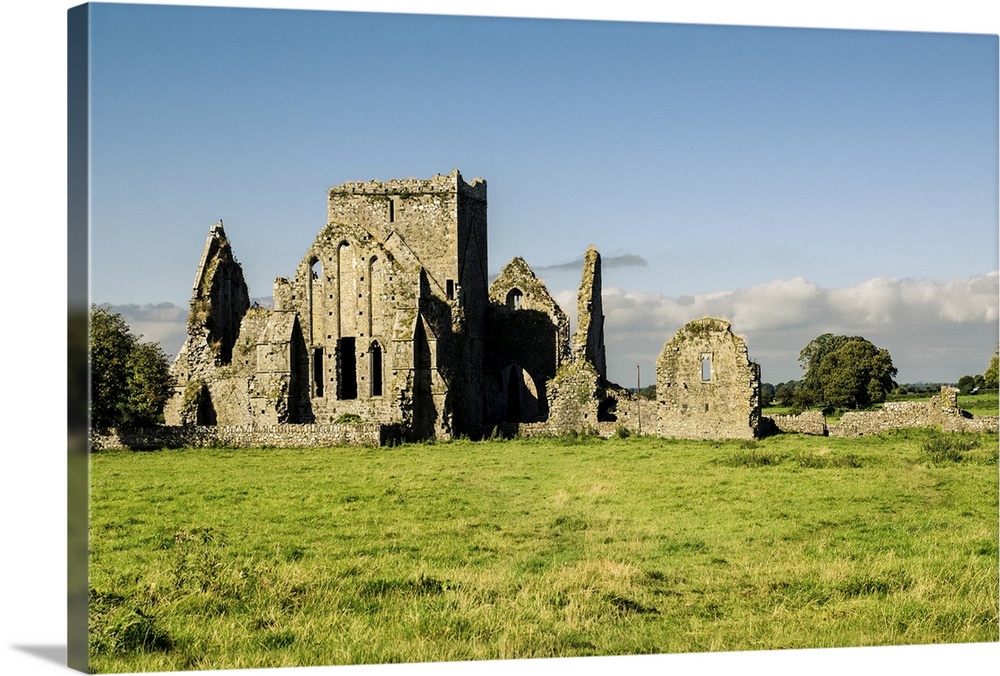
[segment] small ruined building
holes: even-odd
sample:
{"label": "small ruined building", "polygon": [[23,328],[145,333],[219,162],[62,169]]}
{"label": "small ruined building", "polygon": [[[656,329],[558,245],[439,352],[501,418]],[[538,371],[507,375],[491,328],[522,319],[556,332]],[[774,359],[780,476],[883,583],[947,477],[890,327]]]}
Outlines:
{"label": "small ruined building", "polygon": [[666,343],[656,364],[656,395],[660,436],[703,439],[724,438],[753,438],[757,433],[760,417],[759,393],[760,387],[760,366],[749,360],[745,339],[733,334],[729,323],[721,319],[705,318],[690,322],[680,329],[674,337]]}
{"label": "small ruined building", "polygon": [[577,330],[571,337],[569,319],[522,258],[512,259],[490,285],[488,272],[486,181],[465,182],[457,170],[430,178],[346,183],[329,190],[327,221],[290,278],[278,277],[274,284],[274,310],[251,305],[244,277],[221,222],[211,227],[193,284],[186,340],[172,368],[178,384],[164,414],[169,426],[271,426],[285,424],[327,424],[362,420],[392,431],[381,438],[447,438],[460,434],[478,438],[499,428],[531,434],[594,430],[607,435],[620,428],[665,436],[742,437],[755,435],[759,414],[759,368],[748,361],[745,344],[720,319],[692,322],[667,343],[657,369],[657,402],[644,401],[607,380],[600,255],[592,246],[586,253],[578,301]]}

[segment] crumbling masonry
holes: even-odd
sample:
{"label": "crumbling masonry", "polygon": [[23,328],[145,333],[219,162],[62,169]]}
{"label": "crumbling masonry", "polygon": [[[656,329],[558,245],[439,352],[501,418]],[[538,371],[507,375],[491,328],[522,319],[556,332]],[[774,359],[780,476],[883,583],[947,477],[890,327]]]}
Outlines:
{"label": "crumbling masonry", "polygon": [[622,429],[667,437],[752,438],[758,433],[760,369],[748,360],[745,342],[723,320],[705,319],[688,324],[667,343],[657,365],[657,400],[646,401],[607,380],[600,254],[592,247],[585,253],[575,335],[570,335],[569,319],[522,258],[512,259],[490,285],[488,273],[486,181],[465,182],[458,171],[430,178],[348,183],[329,189],[327,222],[290,278],[279,277],[274,284],[274,310],[251,306],[247,287],[221,222],[211,228],[192,288],[187,338],[172,368],[178,384],[164,414],[168,425],[269,427],[299,424],[326,425],[354,421],[380,424],[379,440],[447,438],[460,434],[478,438],[499,430],[528,434],[594,431],[607,435]]}

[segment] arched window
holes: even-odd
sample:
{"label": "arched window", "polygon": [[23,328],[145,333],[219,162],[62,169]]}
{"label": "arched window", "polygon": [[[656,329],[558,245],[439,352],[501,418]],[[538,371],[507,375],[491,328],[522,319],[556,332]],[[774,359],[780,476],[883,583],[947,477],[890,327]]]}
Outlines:
{"label": "arched window", "polygon": [[314,391],[314,396],[320,398],[324,396],[324,351],[323,347],[314,348],[313,355],[313,369]]}
{"label": "arched window", "polygon": [[337,357],[339,362],[338,381],[338,398],[342,400],[352,400],[357,398],[358,391],[357,384],[357,356],[355,350],[355,337],[347,337],[338,339]]}
{"label": "arched window", "polygon": [[378,341],[373,341],[370,346],[369,352],[370,360],[370,376],[371,380],[370,385],[371,389],[370,396],[375,397],[382,396],[383,386],[382,380],[383,364],[382,349]]}
{"label": "arched window", "polygon": [[380,272],[381,268],[380,262],[377,256],[373,256],[368,260],[365,291],[367,310],[367,336],[375,335],[377,328],[381,329],[382,326],[381,317],[376,317],[374,298],[375,294],[380,293],[382,284],[381,279],[375,279],[381,276]]}
{"label": "arched window", "polygon": [[506,299],[506,306],[512,310],[518,310],[522,308],[523,294],[518,288],[513,288],[508,293]]}

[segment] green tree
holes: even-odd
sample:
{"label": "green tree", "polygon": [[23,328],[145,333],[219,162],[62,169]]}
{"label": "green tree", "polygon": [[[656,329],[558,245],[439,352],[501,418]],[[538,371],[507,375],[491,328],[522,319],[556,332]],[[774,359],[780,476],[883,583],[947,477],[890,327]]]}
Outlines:
{"label": "green tree", "polygon": [[90,397],[91,425],[96,429],[139,427],[155,424],[161,420],[163,408],[172,390],[173,380],[169,371],[169,360],[157,343],[140,342],[140,338],[132,334],[123,318],[106,307],[92,306],[90,314],[90,360],[91,376]]}
{"label": "green tree", "polygon": [[773,402],[775,397],[776,389],[775,385],[768,383],[762,383],[760,387],[760,406],[765,407],[770,406]]}
{"label": "green tree", "polygon": [[859,337],[836,336],[828,332],[817,337],[804,347],[799,356],[799,362],[805,373],[800,383],[795,389],[795,404],[800,407],[806,408],[823,405],[823,384],[821,380],[819,366],[826,355],[836,351],[848,341]]}
{"label": "green tree", "polygon": [[642,387],[639,391],[638,394],[645,399],[650,400],[655,400],[656,396],[656,386],[657,385],[653,384]]}
{"label": "green tree", "polygon": [[877,347],[862,337],[835,336],[831,334],[824,334],[809,343],[800,354],[800,362],[806,371],[801,384],[796,393],[798,402],[803,405],[844,408],[863,408],[885,400],[886,396],[896,385],[893,379],[897,372],[888,351]]}
{"label": "green tree", "polygon": [[791,406],[794,402],[795,394],[799,384],[797,381],[789,381],[785,383],[779,383],[776,387],[773,403],[785,406]]}
{"label": "green tree", "polygon": [[984,384],[985,388],[998,388],[998,362],[1000,362],[1000,344],[998,344],[987,368],[983,374]]}
{"label": "green tree", "polygon": [[964,375],[957,381],[957,386],[961,394],[969,394],[976,387],[975,378],[970,375]]}

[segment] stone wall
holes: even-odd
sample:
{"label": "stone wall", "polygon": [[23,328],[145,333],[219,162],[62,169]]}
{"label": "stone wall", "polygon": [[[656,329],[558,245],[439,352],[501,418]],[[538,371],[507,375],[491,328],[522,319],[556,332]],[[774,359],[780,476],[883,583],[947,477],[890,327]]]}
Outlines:
{"label": "stone wall", "polygon": [[787,433],[801,433],[822,436],[826,436],[828,432],[825,416],[819,411],[806,411],[798,415],[775,415],[768,418],[775,431]]}
{"label": "stone wall", "polygon": [[657,395],[659,421],[658,434],[665,437],[699,439],[747,439],[757,437],[760,415],[759,395],[760,385],[760,366],[749,361],[745,339],[732,333],[730,324],[724,320],[707,317],[687,323],[664,346],[656,365]]}
{"label": "stone wall", "polygon": [[829,436],[856,437],[876,434],[896,429],[923,427],[939,427],[946,432],[998,432],[998,418],[994,416],[974,416],[960,409],[957,402],[957,389],[946,386],[927,402],[887,402],[881,410],[844,412],[839,422],[828,424]]}
{"label": "stone wall", "polygon": [[234,350],[244,317],[250,308],[249,294],[242,271],[220,221],[211,227],[194,277],[187,321],[188,334],[172,367],[172,373],[177,383],[171,398],[167,403],[164,413],[170,424],[192,423],[184,406],[184,399],[189,383],[212,383],[219,369],[230,365],[234,357]]}
{"label": "stone wall", "polygon": [[487,424],[538,421],[548,415],[547,385],[561,366],[570,360],[569,319],[523,259],[516,257],[506,264],[489,288],[489,308],[486,325],[489,338],[484,355],[486,415]]}
{"label": "stone wall", "polygon": [[577,361],[586,360],[592,364],[601,378],[605,380],[607,376],[604,334],[604,324],[605,318],[603,312],[601,258],[595,247],[591,246],[585,253],[583,273],[578,294],[577,329],[572,342],[572,358]]}
{"label": "stone wall", "polygon": [[588,361],[579,360],[561,367],[555,378],[549,384],[549,409],[547,425],[556,435],[573,430],[583,431],[596,426],[599,421],[599,398],[601,394],[601,380],[593,364]]}
{"label": "stone wall", "polygon": [[207,447],[226,448],[303,448],[349,446],[380,446],[395,440],[398,435],[394,427],[375,423],[352,423],[348,424],[309,424],[202,426],[166,426],[102,434],[93,433],[90,446],[95,450],[125,449],[136,450],[153,450],[167,448]]}

